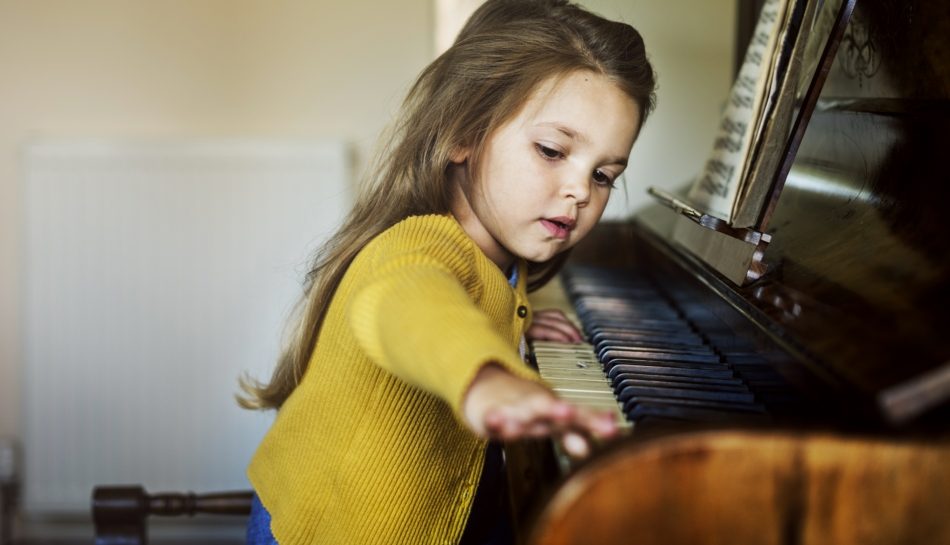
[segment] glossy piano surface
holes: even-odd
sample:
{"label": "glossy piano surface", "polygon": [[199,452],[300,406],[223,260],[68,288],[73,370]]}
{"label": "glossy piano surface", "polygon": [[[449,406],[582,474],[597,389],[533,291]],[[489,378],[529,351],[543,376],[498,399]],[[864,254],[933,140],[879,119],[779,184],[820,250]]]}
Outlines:
{"label": "glossy piano surface", "polygon": [[[875,413],[888,393],[920,377],[938,374],[950,364],[950,149],[950,1],[859,1],[767,232],[773,237],[763,260],[770,266],[765,277],[741,289],[705,269],[697,272],[717,285],[732,306],[746,314],[806,367],[807,375],[829,384],[833,391],[850,397],[865,410]],[[636,221],[664,243],[674,214],[658,208],[645,210]],[[946,379],[934,388],[949,390]],[[797,373],[789,361],[787,373]]]}

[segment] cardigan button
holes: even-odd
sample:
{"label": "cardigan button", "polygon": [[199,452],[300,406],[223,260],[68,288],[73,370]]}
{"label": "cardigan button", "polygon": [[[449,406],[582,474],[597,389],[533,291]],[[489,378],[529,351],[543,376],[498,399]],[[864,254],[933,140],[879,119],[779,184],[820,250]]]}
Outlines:
{"label": "cardigan button", "polygon": [[526,306],[522,305],[518,307],[517,311],[517,315],[521,318],[525,318],[528,314],[528,310]]}

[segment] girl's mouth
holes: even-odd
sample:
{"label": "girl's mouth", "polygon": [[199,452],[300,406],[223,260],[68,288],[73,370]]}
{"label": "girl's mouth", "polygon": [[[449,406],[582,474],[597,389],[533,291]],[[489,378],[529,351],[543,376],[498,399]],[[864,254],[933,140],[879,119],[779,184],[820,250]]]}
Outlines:
{"label": "girl's mouth", "polygon": [[561,240],[565,240],[568,238],[570,231],[574,228],[576,221],[567,217],[558,217],[554,218],[544,218],[540,220],[543,226],[556,238]]}

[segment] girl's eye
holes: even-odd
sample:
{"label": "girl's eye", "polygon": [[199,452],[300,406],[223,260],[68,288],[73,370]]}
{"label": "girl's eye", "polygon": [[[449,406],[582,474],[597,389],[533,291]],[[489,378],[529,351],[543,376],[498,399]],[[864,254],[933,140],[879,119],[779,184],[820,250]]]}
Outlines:
{"label": "girl's eye", "polygon": [[545,146],[540,144],[535,144],[536,148],[543,158],[547,160],[554,160],[563,157],[563,154],[559,151]]}
{"label": "girl's eye", "polygon": [[593,173],[593,180],[599,184],[605,185],[609,185],[613,188],[613,182],[607,174],[600,170],[595,170]]}

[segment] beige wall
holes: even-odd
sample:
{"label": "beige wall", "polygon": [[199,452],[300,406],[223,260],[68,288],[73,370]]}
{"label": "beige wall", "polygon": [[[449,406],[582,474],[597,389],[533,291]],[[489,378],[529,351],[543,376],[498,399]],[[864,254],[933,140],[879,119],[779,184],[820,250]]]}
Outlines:
{"label": "beige wall", "polygon": [[44,137],[162,138],[188,136],[321,137],[344,138],[365,148],[388,117],[404,88],[431,58],[431,0],[336,2],[308,0],[172,0],[150,1],[106,0],[0,0],[0,435],[19,436],[19,225],[17,149],[27,138]]}
{"label": "beige wall", "polygon": [[[431,58],[433,0],[330,2],[322,0],[163,0],[159,1],[97,0],[0,0],[0,435],[19,436],[19,225],[17,147],[34,137],[162,138],[199,136],[308,137],[345,138],[364,151],[396,105],[407,84]],[[641,31],[660,77],[659,106],[634,149],[628,184],[630,196],[627,208],[621,193],[610,210],[620,216],[642,205],[646,185],[676,186],[697,171],[703,162],[729,83],[735,2],[726,0],[592,0],[584,3],[605,16],[627,20]]]}
{"label": "beige wall", "polygon": [[670,189],[684,185],[699,171],[711,146],[715,129],[731,83],[733,42],[735,30],[736,0],[585,0],[584,4],[604,16],[629,23],[640,31],[644,39],[648,55],[658,75],[657,109],[647,123],[633,150],[625,176],[626,195],[622,189],[613,194],[606,214],[612,217],[625,217],[653,201],[645,192],[647,187],[654,186]]}

